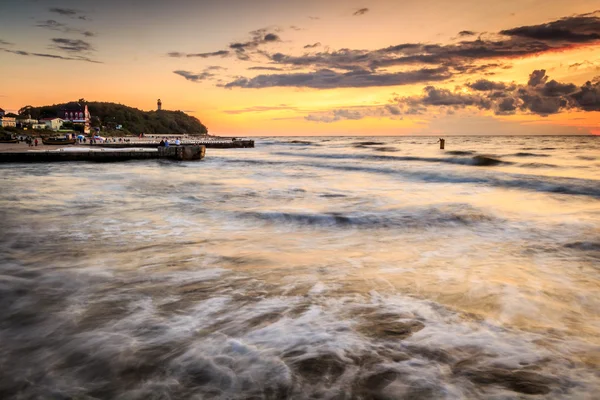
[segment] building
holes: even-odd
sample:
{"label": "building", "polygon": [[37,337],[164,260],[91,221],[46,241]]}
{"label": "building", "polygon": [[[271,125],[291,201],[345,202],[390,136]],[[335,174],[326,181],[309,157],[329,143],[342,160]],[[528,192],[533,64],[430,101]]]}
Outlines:
{"label": "building", "polygon": [[3,127],[16,127],[16,119],[13,117],[7,117],[3,115],[4,116],[0,117],[0,126]]}
{"label": "building", "polygon": [[64,120],[60,118],[46,118],[40,120],[40,123],[44,123],[46,128],[54,131],[58,131],[62,126],[64,122]]}
{"label": "building", "polygon": [[161,111],[162,109],[162,103],[160,99],[158,99],[157,104],[157,111]]}
{"label": "building", "polygon": [[91,116],[88,110],[87,104],[82,104],[78,102],[72,102],[66,104],[62,109],[59,114],[60,118],[65,121],[69,121],[76,124],[84,124],[84,133],[90,133],[90,124]]}
{"label": "building", "polygon": [[0,118],[4,117],[5,116],[5,112],[1,107],[0,109]]}
{"label": "building", "polygon": [[31,116],[26,116],[24,117],[18,117],[16,120],[17,126],[23,128],[36,124],[38,124],[38,120],[36,120],[29,117]]}

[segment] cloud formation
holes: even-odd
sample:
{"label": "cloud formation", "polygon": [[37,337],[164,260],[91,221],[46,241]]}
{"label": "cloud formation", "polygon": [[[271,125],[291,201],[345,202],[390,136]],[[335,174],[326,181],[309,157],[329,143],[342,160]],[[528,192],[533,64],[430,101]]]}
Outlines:
{"label": "cloud formation", "polygon": [[[374,50],[344,49],[333,51],[307,52],[301,55],[293,55],[261,51],[261,55],[268,58],[269,62],[285,69],[292,68],[312,69],[313,72],[281,74],[271,76],[263,75],[252,78],[240,77],[224,87],[258,88],[280,86],[310,87],[324,89],[332,88],[377,86],[405,84],[400,77],[418,73],[423,70],[423,65],[429,65],[431,70],[445,70],[443,75],[447,80],[458,74],[493,74],[494,69],[507,67],[500,61],[517,57],[525,57],[550,52],[567,50],[582,43],[591,44],[600,43],[600,19],[595,12],[565,18],[542,25],[524,26],[505,30],[487,37],[467,40],[445,45],[441,44],[403,43]],[[412,70],[394,74],[384,70],[391,67],[416,68]],[[474,36],[475,32],[463,31],[458,34],[464,37]],[[314,48],[317,44],[304,46],[308,50]],[[435,75],[431,81],[439,80],[440,75]]]}
{"label": "cloud formation", "polygon": [[52,13],[58,14],[65,17],[72,18],[77,18],[83,20],[87,20],[87,17],[77,10],[69,8],[52,7],[47,10]]}
{"label": "cloud formation", "polygon": [[59,31],[65,33],[78,33],[82,35],[88,37],[92,37],[96,35],[92,32],[85,30],[69,27],[68,25],[59,22],[55,20],[51,20],[40,21],[34,26],[38,27],[43,28],[55,31]]}
{"label": "cloud formation", "polygon": [[69,57],[51,54],[31,52],[20,50],[11,50],[0,48],[0,50],[5,52],[23,56],[29,56],[47,58],[62,60],[77,61],[81,61],[100,64],[102,62],[94,60],[84,56],[75,56]]}
{"label": "cloud formation", "polygon": [[367,8],[363,8],[359,9],[353,13],[354,16],[358,16],[366,14],[370,10]]}
{"label": "cloud formation", "polygon": [[257,50],[262,45],[271,43],[280,42],[281,40],[278,34],[271,32],[265,28],[250,32],[251,38],[250,40],[242,42],[234,42],[230,43],[227,50],[219,50],[214,52],[189,54],[178,52],[171,52],[167,54],[170,57],[178,58],[187,57],[197,57],[204,58],[221,56],[219,57],[227,57],[234,54],[239,60],[248,61],[252,52]]}
{"label": "cloud formation", "polygon": [[207,66],[202,72],[198,73],[194,73],[189,71],[183,70],[177,70],[172,72],[183,77],[187,80],[197,83],[205,80],[209,80],[216,76],[215,74],[209,71],[226,70],[226,68],[219,66]]}
{"label": "cloud formation", "polygon": [[13,45],[13,43],[5,41],[1,39],[0,40],[0,45],[11,46]]}
{"label": "cloud formation", "polygon": [[268,71],[283,71],[286,69],[275,67],[271,67],[257,66],[253,66],[255,67],[251,67],[247,68],[247,70],[251,70]]}
{"label": "cloud formation", "polygon": [[398,118],[403,116],[420,115],[428,113],[440,114],[438,113],[452,114],[461,109],[473,109],[493,112],[496,115],[513,115],[518,113],[545,116],[569,110],[590,111],[600,111],[600,76],[580,86],[569,83],[563,83],[550,79],[544,70],[535,70],[530,74],[528,82],[523,84],[479,80],[462,87],[457,87],[454,91],[429,85],[424,88],[421,96],[396,97],[387,105],[360,106],[343,109],[335,109],[323,112],[312,113],[304,117],[308,121],[329,123],[351,119],[355,120],[367,117],[379,117]]}
{"label": "cloud formation", "polygon": [[510,115],[518,112],[535,114],[541,116],[545,116],[572,109],[587,111],[600,111],[600,77],[580,87],[572,83],[561,83],[548,77],[545,70],[534,70],[529,76],[528,82],[524,84],[494,82],[482,79],[465,85],[473,91],[464,93],[461,87],[454,91],[428,86],[424,88],[424,95],[394,99],[400,107],[413,109],[444,106],[454,108],[472,107],[484,110],[491,110],[497,115]]}
{"label": "cloud formation", "polygon": [[317,42],[313,44],[308,44],[303,47],[306,49],[311,48],[315,48],[321,46],[321,43],[319,42]]}
{"label": "cloud formation", "polygon": [[327,69],[318,70],[314,72],[281,74],[261,75],[251,78],[241,77],[224,85],[225,88],[251,88],[255,89],[273,87],[297,87],[321,89],[371,87],[405,85],[423,82],[440,81],[448,79],[451,75],[446,68],[423,68],[413,71],[389,73],[376,73],[366,70],[359,70],[342,73]]}
{"label": "cloud formation", "polygon": [[77,39],[59,38],[54,38],[50,40],[54,43],[54,47],[61,50],[73,53],[88,52],[94,50],[91,44],[85,41]]}

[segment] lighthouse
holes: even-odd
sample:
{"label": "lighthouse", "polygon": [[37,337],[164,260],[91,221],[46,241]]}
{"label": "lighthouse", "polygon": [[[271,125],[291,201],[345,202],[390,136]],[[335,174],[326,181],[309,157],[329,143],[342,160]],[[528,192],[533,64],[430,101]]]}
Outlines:
{"label": "lighthouse", "polygon": [[162,103],[160,99],[158,99],[157,104],[157,109],[159,112],[162,108]]}

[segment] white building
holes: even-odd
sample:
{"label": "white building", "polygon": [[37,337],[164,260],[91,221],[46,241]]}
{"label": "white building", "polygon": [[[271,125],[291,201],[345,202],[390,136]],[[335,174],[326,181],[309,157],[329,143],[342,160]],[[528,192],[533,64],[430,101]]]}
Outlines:
{"label": "white building", "polygon": [[44,118],[46,119],[41,119],[40,122],[45,124],[46,128],[54,131],[58,131],[62,126],[64,122],[64,120],[60,118]]}
{"label": "white building", "polygon": [[4,116],[0,117],[0,126],[3,127],[16,127],[16,119],[13,117],[9,117]]}

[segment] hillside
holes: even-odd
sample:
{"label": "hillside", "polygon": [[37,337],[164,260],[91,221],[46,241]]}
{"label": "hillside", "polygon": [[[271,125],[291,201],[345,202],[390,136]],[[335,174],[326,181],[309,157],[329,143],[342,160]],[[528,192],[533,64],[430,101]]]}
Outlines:
{"label": "hillside", "polygon": [[[207,128],[196,118],[188,115],[181,111],[170,111],[166,110],[156,111],[145,111],[119,104],[106,102],[85,102],[92,117],[92,127],[100,126],[103,131],[109,131],[120,125],[125,133],[137,134],[141,133],[152,134],[181,134],[202,135],[207,134]],[[60,111],[66,104],[62,103],[49,106],[33,107],[27,106],[19,110],[20,115],[29,114],[34,119],[57,117]]]}

